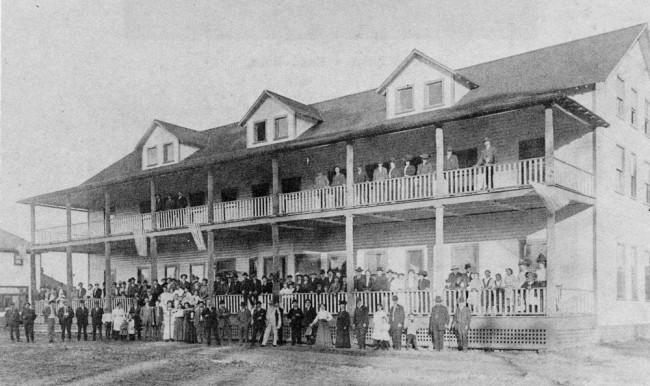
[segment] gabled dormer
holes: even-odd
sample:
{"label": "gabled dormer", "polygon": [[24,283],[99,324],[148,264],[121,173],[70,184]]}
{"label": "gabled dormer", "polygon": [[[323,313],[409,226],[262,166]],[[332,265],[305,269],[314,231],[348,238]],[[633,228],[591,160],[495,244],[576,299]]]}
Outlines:
{"label": "gabled dormer", "polygon": [[322,121],[320,113],[314,108],[278,94],[265,89],[238,124],[246,129],[247,147],[251,148],[293,140],[318,123]]}
{"label": "gabled dormer", "polygon": [[178,126],[157,120],[154,121],[136,147],[136,151],[141,151],[141,160],[142,170],[150,169],[169,165],[177,163],[188,157],[201,148],[207,143],[207,138],[204,133],[183,127]]}
{"label": "gabled dormer", "polygon": [[417,50],[414,49],[398,67],[382,84],[376,91],[386,97],[386,110],[388,119],[452,106],[470,90],[479,87],[475,83]]}

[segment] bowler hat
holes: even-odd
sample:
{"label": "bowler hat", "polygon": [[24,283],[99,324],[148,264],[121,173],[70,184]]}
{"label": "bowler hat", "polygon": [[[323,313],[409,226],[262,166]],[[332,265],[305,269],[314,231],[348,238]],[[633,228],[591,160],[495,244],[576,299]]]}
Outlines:
{"label": "bowler hat", "polygon": [[425,276],[424,277],[428,276],[428,272],[426,271],[421,271],[420,270],[419,275]]}
{"label": "bowler hat", "polygon": [[427,153],[422,153],[420,156],[421,159],[429,159],[430,157],[431,156]]}
{"label": "bowler hat", "polygon": [[440,296],[436,296],[435,298],[435,302],[438,303],[442,303],[443,300],[442,299]]}
{"label": "bowler hat", "polygon": [[187,274],[183,274],[180,276],[182,280],[182,278],[186,278],[189,276]]}
{"label": "bowler hat", "polygon": [[397,301],[398,300],[398,296],[397,295],[393,295],[392,298],[393,301]]}
{"label": "bowler hat", "polygon": [[340,306],[341,305],[345,305],[347,304],[346,300],[343,299],[339,301]]}
{"label": "bowler hat", "polygon": [[360,267],[359,267],[354,271],[359,272],[363,272],[363,269]]}

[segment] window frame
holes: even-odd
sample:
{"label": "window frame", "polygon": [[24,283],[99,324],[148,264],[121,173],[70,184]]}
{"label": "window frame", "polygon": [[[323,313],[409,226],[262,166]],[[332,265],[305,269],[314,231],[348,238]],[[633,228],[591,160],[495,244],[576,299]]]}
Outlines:
{"label": "window frame", "polygon": [[646,302],[650,302],[650,248],[649,250],[645,250],[645,254],[644,261],[645,259],[644,274],[644,280],[645,300]]}
{"label": "window frame", "polygon": [[[625,193],[625,151],[624,147],[616,144],[617,151],[616,157],[621,156],[621,157],[616,163],[617,180],[615,191],[621,194]],[[619,152],[620,149],[620,154]]]}
{"label": "window frame", "polygon": [[[144,280],[151,281],[151,265],[147,265],[149,266],[137,266],[136,269],[136,281],[140,281],[142,283]],[[142,270],[148,270],[149,275],[142,280],[141,277],[145,275],[141,275]]]}
{"label": "window frame", "polygon": [[[395,103],[395,114],[401,114],[411,112],[415,110],[414,95],[414,88],[413,84],[409,84],[404,86],[396,88],[395,95],[396,96]],[[401,92],[406,90],[410,90],[411,96],[411,107],[406,109],[402,109],[401,96]]]}
{"label": "window frame", "polygon": [[218,274],[221,269],[219,268],[219,264],[228,263],[232,263],[233,265],[233,271],[236,271],[236,259],[234,258],[227,258],[225,259],[216,259],[215,262],[215,275]]}
{"label": "window frame", "polygon": [[[427,261],[428,259],[426,246],[417,246],[413,247],[406,248],[405,253],[405,268],[404,272],[408,272],[410,268],[409,264],[410,262],[410,257],[409,252],[422,252],[422,263],[421,270],[428,270]],[[414,274],[418,274],[417,270]]]}
{"label": "window frame", "polygon": [[24,257],[19,253],[14,253],[14,266],[24,266]]}
{"label": "window frame", "polygon": [[[424,92],[424,108],[427,109],[433,108],[440,107],[445,105],[445,99],[444,78],[434,80],[425,83]],[[429,87],[440,82],[441,96],[441,102],[436,104],[431,104],[430,93]]]}
{"label": "window frame", "polygon": [[[290,138],[289,133],[289,124],[288,115],[282,115],[284,116],[279,116],[274,118],[274,140],[282,140]],[[281,138],[278,134],[278,121],[284,119],[286,123],[286,135],[282,137]]]}
{"label": "window frame", "polygon": [[[168,143],[162,144],[163,156],[162,164],[166,164],[175,162],[174,157],[174,144],[175,143],[172,142]],[[167,158],[167,154],[166,149],[169,147],[171,150],[171,158],[169,161]]]}
{"label": "window frame", "polygon": [[622,301],[627,300],[627,296],[626,273],[627,264],[626,255],[626,249],[624,244],[618,243],[617,242],[616,249],[616,301]]}
{"label": "window frame", "polygon": [[638,93],[636,89],[632,88],[631,87],[631,92],[632,94],[630,104],[630,125],[635,129],[637,129],[638,119]]}
{"label": "window frame", "polygon": [[635,301],[639,301],[638,292],[638,249],[636,246],[632,246],[629,248],[630,254],[629,268],[630,274],[630,300]]}
{"label": "window frame", "polygon": [[172,278],[179,279],[180,275],[180,264],[165,264],[164,266],[164,270],[165,278],[170,278],[168,275],[168,271],[167,273],[168,268],[175,268],[175,276]]}
{"label": "window frame", "polygon": [[645,109],[644,107],[645,112],[644,119],[644,133],[645,135],[650,137],[650,102],[647,98],[644,101]]}
{"label": "window frame", "polygon": [[189,266],[189,276],[191,281],[192,279],[192,275],[193,277],[194,273],[192,269],[194,267],[198,267],[198,266],[202,267],[203,272],[202,272],[204,277],[197,277],[199,280],[200,281],[206,278],[207,278],[207,274],[206,263],[190,263]]}
{"label": "window frame", "polygon": [[[253,122],[253,143],[255,144],[264,143],[268,142],[268,135],[266,125],[266,120],[261,120]],[[264,127],[264,139],[262,140],[258,140],[259,136],[258,135],[258,125],[263,123]]]}
{"label": "window frame", "polygon": [[646,161],[644,163],[646,171],[645,190],[645,200],[646,204],[650,204],[650,162]]}
{"label": "window frame", "polygon": [[617,101],[616,110],[616,114],[619,118],[624,119],[625,113],[625,80],[619,75],[617,75],[616,80],[615,92]]}
{"label": "window frame", "polygon": [[[148,167],[157,166],[158,164],[158,152],[157,150],[158,146],[154,146],[152,147],[148,147],[147,150],[147,165]],[[153,149],[153,154],[155,154],[155,156],[153,160],[155,162],[152,162],[152,156],[151,158],[152,151]]]}
{"label": "window frame", "polygon": [[630,162],[630,197],[635,199],[637,198],[638,180],[638,162],[636,153],[631,153]]}

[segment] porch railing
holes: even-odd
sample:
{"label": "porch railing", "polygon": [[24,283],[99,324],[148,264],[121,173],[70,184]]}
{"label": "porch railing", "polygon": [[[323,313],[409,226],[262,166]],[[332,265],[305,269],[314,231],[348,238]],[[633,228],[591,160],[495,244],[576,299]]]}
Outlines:
{"label": "porch railing", "polygon": [[218,203],[213,204],[215,222],[220,222],[253,218],[264,217],[272,215],[272,197],[269,196],[255,198]]}
{"label": "porch railing", "polygon": [[558,287],[556,303],[556,310],[559,314],[564,315],[591,314],[595,313],[594,300],[594,290],[574,289]]}
{"label": "porch railing", "polygon": [[423,175],[410,176],[399,178],[395,178],[384,180],[359,183],[353,186],[354,194],[354,205],[373,205],[401,201],[413,200],[434,197],[436,193],[435,174],[421,174]]}
{"label": "porch railing", "polygon": [[341,208],[346,206],[346,201],[345,186],[342,185],[320,189],[315,189],[289,193],[284,193],[279,195],[280,208],[280,212],[284,214],[308,212],[332,209]]}
{"label": "porch railing", "polygon": [[546,288],[539,288],[523,289],[520,288],[516,289],[496,289],[475,291],[467,290],[446,290],[444,301],[449,310],[450,314],[454,313],[458,305],[458,301],[461,297],[465,299],[465,302],[472,312],[472,315],[481,316],[499,316],[522,315],[537,316],[546,315],[547,311],[547,297]]}
{"label": "porch railing", "polygon": [[[71,224],[71,240],[80,240],[100,237],[104,236],[104,221],[96,221],[98,222],[81,223]],[[35,235],[37,245],[38,244],[46,244],[50,243],[63,242],[67,241],[67,226],[57,226],[59,227],[54,227],[36,230]]]}
{"label": "porch railing", "polygon": [[555,159],[554,162],[554,182],[557,184],[573,190],[577,192],[591,196],[593,195],[593,174],[559,159]]}
{"label": "porch railing", "polygon": [[160,229],[176,228],[185,226],[189,224],[194,224],[207,223],[208,218],[207,213],[207,206],[203,205],[204,206],[199,206],[156,212],[156,220],[157,228]]}
{"label": "porch railing", "polygon": [[496,189],[528,185],[531,182],[545,182],[545,167],[544,158],[533,158],[510,163],[504,163],[445,171],[444,176],[446,183],[446,193],[451,194],[459,194],[470,193],[490,189]]}
{"label": "porch railing", "polygon": [[[111,310],[115,308],[118,303],[122,303],[123,308],[128,311],[130,307],[135,305],[136,299],[132,298],[118,297],[111,298],[110,304]],[[86,307],[90,309],[94,307],[97,304],[103,308],[106,306],[105,299],[85,298],[84,301]],[[49,304],[48,300],[38,300],[33,302],[36,315],[41,316],[43,311]],[[83,299],[71,299],[68,303],[75,311],[80,305],[80,301]],[[62,306],[62,301],[57,299],[56,306],[57,309]]]}

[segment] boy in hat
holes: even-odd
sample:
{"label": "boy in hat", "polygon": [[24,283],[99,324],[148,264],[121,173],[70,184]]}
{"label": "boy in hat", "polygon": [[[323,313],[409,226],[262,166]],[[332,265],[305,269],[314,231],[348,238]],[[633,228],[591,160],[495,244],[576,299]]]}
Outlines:
{"label": "boy in hat", "polygon": [[456,330],[458,349],[462,351],[468,349],[468,333],[471,320],[471,311],[466,305],[465,299],[461,296],[458,300],[458,305],[456,311],[454,315],[454,319],[452,324],[452,328]]}
{"label": "boy in hat", "polygon": [[406,321],[404,330],[406,337],[406,349],[413,348],[414,350],[418,350],[416,336],[417,332],[417,328],[414,313],[410,312],[407,320]]}
{"label": "boy in hat", "polygon": [[22,314],[22,318],[24,325],[25,334],[27,343],[31,342],[34,343],[34,321],[36,318],[36,314],[33,308],[30,303],[26,303]]}
{"label": "boy in hat", "polygon": [[441,296],[436,296],[435,300],[435,304],[431,311],[429,323],[429,333],[432,337],[433,344],[433,348],[438,351],[443,350],[443,342],[446,325],[449,323],[449,315],[447,307],[443,303]]}
{"label": "boy in hat", "polygon": [[288,318],[290,323],[291,331],[291,345],[294,346],[297,344],[301,344],[302,328],[304,319],[304,315],[303,311],[299,308],[297,300],[293,300],[291,309],[288,314]]}
{"label": "boy in hat", "polygon": [[88,308],[86,308],[85,302],[81,299],[80,304],[75,313],[76,314],[78,331],[77,336],[78,341],[80,341],[82,333],[83,332],[84,341],[87,341],[87,333],[88,319],[89,313]]}
{"label": "boy in hat", "polygon": [[247,306],[247,301],[240,302],[241,307],[237,315],[237,319],[239,326],[239,340],[240,346],[244,346],[244,343],[248,343],[249,332],[252,319],[252,315],[251,312]]}

